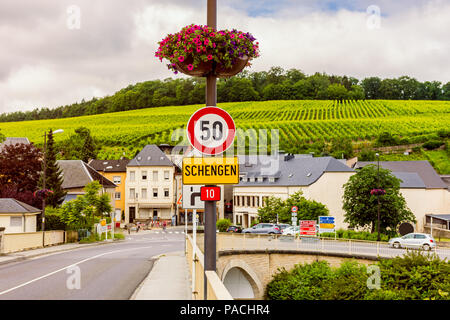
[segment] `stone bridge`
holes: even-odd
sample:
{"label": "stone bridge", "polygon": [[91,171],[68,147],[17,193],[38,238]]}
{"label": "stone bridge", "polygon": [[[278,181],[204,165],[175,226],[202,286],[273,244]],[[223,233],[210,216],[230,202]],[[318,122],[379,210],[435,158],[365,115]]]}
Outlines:
{"label": "stone bridge", "polygon": [[[334,267],[338,267],[343,262],[349,260],[355,260],[366,265],[373,264],[378,260],[377,255],[369,255],[345,252],[322,252],[305,248],[290,248],[279,243],[271,243],[272,248],[265,243],[271,239],[268,237],[244,236],[240,234],[231,235],[219,233],[217,237],[217,275],[224,286],[220,290],[226,289],[233,299],[264,299],[265,288],[275,274],[282,268],[290,270],[297,264],[311,263],[324,260]],[[193,299],[202,299],[202,284],[195,284]],[[203,234],[197,234],[197,247],[203,259]],[[188,250],[188,261],[192,272],[192,250]],[[196,281],[201,281],[200,276],[197,271]],[[199,260],[198,269],[202,267]],[[190,235],[188,241],[192,242]]]}

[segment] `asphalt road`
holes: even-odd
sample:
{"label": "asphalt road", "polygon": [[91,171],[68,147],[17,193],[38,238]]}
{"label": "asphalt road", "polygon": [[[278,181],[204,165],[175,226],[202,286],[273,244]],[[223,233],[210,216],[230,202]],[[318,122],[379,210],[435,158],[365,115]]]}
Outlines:
{"label": "asphalt road", "polygon": [[155,256],[165,253],[184,250],[184,239],[183,228],[167,230],[173,233],[157,233],[153,231],[141,231],[137,233],[126,234],[126,240],[98,246],[93,246],[44,256],[0,266],[0,300],[102,300],[129,299],[139,285],[145,278],[151,270]]}

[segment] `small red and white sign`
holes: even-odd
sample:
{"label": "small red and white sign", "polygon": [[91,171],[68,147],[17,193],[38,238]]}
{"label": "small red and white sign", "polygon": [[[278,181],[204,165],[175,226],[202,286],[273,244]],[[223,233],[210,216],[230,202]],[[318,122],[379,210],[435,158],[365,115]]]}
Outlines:
{"label": "small red and white sign", "polygon": [[315,236],[317,231],[316,225],[316,221],[312,220],[301,220],[299,224],[300,234],[301,235],[310,235]]}
{"label": "small red and white sign", "polygon": [[298,207],[296,206],[294,206],[291,208],[291,212],[297,212],[298,211]]}
{"label": "small red and white sign", "polygon": [[224,110],[217,107],[206,107],[196,111],[189,120],[187,126],[187,136],[190,143],[195,149],[206,155],[217,155],[222,153],[228,149],[233,143],[236,129],[235,124],[231,116]]}
{"label": "small red and white sign", "polygon": [[200,199],[203,201],[220,201],[221,193],[220,187],[212,186],[203,186],[205,187],[201,187],[201,192]]}

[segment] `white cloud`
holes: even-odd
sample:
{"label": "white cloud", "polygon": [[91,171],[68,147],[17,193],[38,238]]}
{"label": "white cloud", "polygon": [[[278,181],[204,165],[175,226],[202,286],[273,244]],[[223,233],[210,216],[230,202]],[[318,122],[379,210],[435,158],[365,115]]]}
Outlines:
{"label": "white cloud", "polygon": [[[158,42],[168,33],[176,32],[183,26],[191,23],[206,24],[206,8],[198,1],[152,1],[136,0],[129,2],[100,0],[96,1],[78,0],[82,15],[81,30],[70,30],[66,27],[67,7],[75,3],[65,0],[29,7],[26,0],[3,0],[0,4],[0,98],[0,112],[31,109],[35,107],[55,107],[98,96],[108,95],[132,83],[160,78],[175,77],[154,55]],[[344,9],[324,9],[330,1],[301,1],[285,0],[278,6],[267,6],[275,11],[271,15],[258,7],[264,14],[254,14],[252,7],[256,1],[242,7],[237,0],[219,1],[218,26],[222,29],[235,27],[252,33],[260,41],[261,57],[254,61],[251,71],[262,71],[276,65],[286,69],[296,67],[309,74],[316,72],[354,76],[360,79],[368,76],[391,77],[410,75],[422,81],[429,80],[450,81],[450,71],[448,30],[450,30],[450,2],[441,0],[433,1],[376,1],[382,12],[380,28],[371,30],[366,26],[368,17],[364,9],[373,1],[345,1]]]}

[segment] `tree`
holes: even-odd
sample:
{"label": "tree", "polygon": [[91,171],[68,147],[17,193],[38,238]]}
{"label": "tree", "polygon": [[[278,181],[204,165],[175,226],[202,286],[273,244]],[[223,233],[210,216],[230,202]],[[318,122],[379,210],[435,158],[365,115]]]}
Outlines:
{"label": "tree", "polygon": [[[345,214],[344,222],[349,223],[350,227],[369,228],[373,234],[376,230],[378,214],[377,197],[379,197],[380,205],[380,231],[384,233],[395,230],[399,223],[406,221],[415,222],[415,218],[412,212],[406,206],[406,202],[400,191],[400,184],[401,180],[392,175],[388,169],[379,168],[379,183],[378,180],[378,168],[374,165],[368,165],[359,170],[355,175],[351,176],[348,182],[344,184],[343,207]],[[379,188],[384,189],[386,194],[377,196],[371,194],[371,190]]]}
{"label": "tree", "polygon": [[319,216],[326,216],[330,213],[326,206],[313,200],[308,200],[302,196],[302,192],[298,191],[290,196],[289,198],[283,201],[281,198],[274,197],[272,196],[267,199],[265,205],[258,209],[258,220],[261,222],[269,222],[273,223],[277,221],[277,213],[278,215],[278,221],[281,223],[291,223],[291,209],[294,205],[298,207],[298,212],[297,216],[299,220],[317,220]]}
{"label": "tree", "polygon": [[364,90],[366,99],[379,99],[380,97],[380,93],[381,79],[377,77],[370,77],[364,79],[361,84]]}
{"label": "tree", "polygon": [[350,138],[346,137],[336,137],[331,140],[330,152],[333,157],[338,159],[343,158],[344,158],[348,159],[352,157],[354,153],[353,152],[352,140]]}
{"label": "tree", "polygon": [[32,144],[17,144],[13,145],[5,145],[0,153],[0,196],[14,198],[33,206],[40,208],[41,206],[38,199],[34,196],[34,193],[37,189],[41,171],[42,155],[41,151]]}
{"label": "tree", "polygon": [[[51,129],[48,134],[46,149],[46,189],[53,191],[46,198],[46,204],[50,206],[55,207],[59,206],[63,202],[67,192],[62,188],[62,184],[64,181],[61,175],[61,171],[56,161],[56,156],[57,152],[54,144],[53,133]],[[39,181],[39,187],[43,189],[43,174]],[[43,164],[42,171],[44,170],[44,162]]]}
{"label": "tree", "polygon": [[64,157],[67,159],[80,159],[87,163],[90,159],[94,159],[97,157],[98,149],[99,149],[97,143],[91,135],[89,129],[84,127],[80,127],[75,130],[75,134],[71,135],[67,141],[64,147]]}
{"label": "tree", "polygon": [[60,208],[61,220],[71,229],[89,228],[94,224],[95,216],[103,217],[103,215],[112,212],[112,207],[110,204],[110,198],[107,193],[99,195],[99,193],[101,186],[98,181],[94,181],[85,186],[85,194],[77,197],[76,199],[67,202]]}
{"label": "tree", "polygon": [[340,101],[348,99],[350,95],[348,91],[343,85],[339,84],[331,84],[326,90],[328,99],[334,100],[338,100]]}

